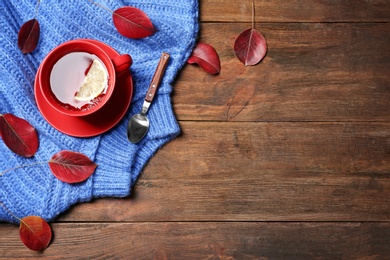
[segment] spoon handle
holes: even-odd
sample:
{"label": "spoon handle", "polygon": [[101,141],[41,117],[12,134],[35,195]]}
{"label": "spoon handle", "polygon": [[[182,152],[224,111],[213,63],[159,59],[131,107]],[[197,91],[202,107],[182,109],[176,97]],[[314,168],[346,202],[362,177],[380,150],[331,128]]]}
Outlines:
{"label": "spoon handle", "polygon": [[148,89],[147,94],[144,100],[150,103],[151,103],[154,97],[161,80],[164,74],[170,55],[167,53],[162,53],[156,70],[153,77],[150,85]]}

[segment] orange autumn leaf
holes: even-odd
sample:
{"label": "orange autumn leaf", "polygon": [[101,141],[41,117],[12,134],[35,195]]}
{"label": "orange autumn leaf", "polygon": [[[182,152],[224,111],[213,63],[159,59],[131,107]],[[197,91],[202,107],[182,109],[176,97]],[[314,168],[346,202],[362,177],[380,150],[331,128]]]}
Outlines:
{"label": "orange autumn leaf", "polygon": [[51,229],[49,225],[45,220],[40,217],[36,216],[28,216],[20,220],[20,237],[25,246],[32,250],[37,251],[42,251],[47,248],[52,238],[52,233]]}

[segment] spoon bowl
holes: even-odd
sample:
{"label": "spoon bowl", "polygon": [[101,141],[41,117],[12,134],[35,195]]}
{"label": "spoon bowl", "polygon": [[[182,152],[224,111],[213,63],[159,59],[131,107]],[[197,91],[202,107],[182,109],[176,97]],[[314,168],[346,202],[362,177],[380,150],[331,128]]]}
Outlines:
{"label": "spoon bowl", "polygon": [[145,136],[148,131],[149,127],[149,121],[145,114],[141,114],[142,112],[140,114],[136,114],[132,116],[128,124],[128,127],[127,136],[130,142],[135,143],[139,142]]}

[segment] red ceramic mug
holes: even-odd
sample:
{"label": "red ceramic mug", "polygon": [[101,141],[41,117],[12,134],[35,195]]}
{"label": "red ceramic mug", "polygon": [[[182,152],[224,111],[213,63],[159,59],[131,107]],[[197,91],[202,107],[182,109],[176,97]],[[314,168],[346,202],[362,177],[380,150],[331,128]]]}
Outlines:
{"label": "red ceramic mug", "polygon": [[[37,85],[40,89],[43,97],[48,104],[60,113],[65,115],[78,117],[85,116],[95,113],[105,105],[112,95],[114,90],[117,76],[128,69],[132,63],[131,57],[127,54],[119,55],[111,59],[106,52],[92,42],[81,39],[66,42],[56,47],[45,57],[40,66],[40,70],[37,79]],[[80,80],[81,74],[85,76],[91,63],[94,59],[98,60],[105,70],[107,77],[107,86],[102,94],[94,99],[79,106],[64,101],[58,91],[65,91],[74,91],[73,88],[78,87],[73,83]],[[68,99],[71,97],[65,97]]]}

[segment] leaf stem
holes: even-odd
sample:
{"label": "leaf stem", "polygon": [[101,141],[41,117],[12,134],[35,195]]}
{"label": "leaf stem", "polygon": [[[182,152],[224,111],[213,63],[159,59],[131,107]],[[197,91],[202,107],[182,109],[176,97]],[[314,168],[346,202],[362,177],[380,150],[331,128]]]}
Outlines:
{"label": "leaf stem", "polygon": [[8,169],[0,173],[0,177],[9,172],[13,170],[16,170],[21,168],[33,166],[48,163],[46,162],[37,162],[35,163],[22,165]]}
{"label": "leaf stem", "polygon": [[253,0],[252,2],[252,29],[254,29],[255,15],[255,5]]}
{"label": "leaf stem", "polygon": [[88,0],[89,2],[93,4],[106,10],[112,13],[113,13],[113,11],[107,7],[99,3],[95,2],[92,0]]}
{"label": "leaf stem", "polygon": [[11,216],[20,221],[23,221],[15,215],[5,206],[3,202],[0,201],[0,204]]}
{"label": "leaf stem", "polygon": [[38,15],[38,11],[41,0],[38,0],[35,8],[35,19]]}

